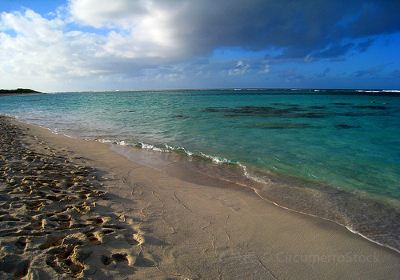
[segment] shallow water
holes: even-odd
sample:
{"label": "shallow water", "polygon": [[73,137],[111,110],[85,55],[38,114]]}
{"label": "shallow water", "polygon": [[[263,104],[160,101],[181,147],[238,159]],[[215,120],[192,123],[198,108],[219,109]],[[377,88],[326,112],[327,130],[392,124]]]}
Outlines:
{"label": "shallow water", "polygon": [[[218,163],[240,163],[236,169],[247,174],[254,182],[243,182],[256,185],[263,181],[265,186],[257,186],[260,193],[286,206],[335,220],[348,226],[359,228],[355,224],[369,222],[361,219],[379,220],[373,223],[384,226],[375,236],[392,230],[395,236],[400,228],[397,209],[394,213],[386,207],[397,207],[400,197],[400,93],[343,91],[285,90],[184,90],[180,91],[114,92],[65,93],[24,96],[0,96],[0,113],[16,116],[23,120],[44,126],[68,135],[91,139],[102,139],[126,143],[154,150],[174,151]],[[370,201],[366,204],[372,209],[366,217],[355,216],[349,212],[363,211],[362,201]],[[287,185],[288,189],[280,188],[268,183],[280,181],[280,186]],[[216,172],[232,178],[231,173],[225,170]],[[306,195],[298,191],[307,188],[314,190]],[[381,219],[387,212],[392,213],[389,220]],[[292,180],[296,181],[297,189],[289,188],[294,184]],[[315,205],[309,201],[319,201],[321,205]],[[329,205],[330,209],[323,209],[322,204]],[[387,229],[387,223],[395,224]],[[390,246],[399,246],[397,242]]]}

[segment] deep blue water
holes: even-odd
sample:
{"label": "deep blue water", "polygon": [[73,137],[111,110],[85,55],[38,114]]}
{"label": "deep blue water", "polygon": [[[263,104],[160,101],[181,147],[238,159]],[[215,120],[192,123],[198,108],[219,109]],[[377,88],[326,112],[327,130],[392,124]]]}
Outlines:
{"label": "deep blue water", "polygon": [[162,149],[182,147],[190,154],[214,157],[214,162],[219,160],[240,163],[261,178],[263,173],[286,176],[322,185],[327,188],[365,195],[381,201],[389,201],[396,204],[400,198],[400,93],[371,93],[352,91],[270,90],[190,90],[184,91],[110,92],[68,93],[22,96],[0,96],[0,113],[16,116],[23,120],[44,126],[63,133],[84,138],[124,141],[130,144],[145,143]]}

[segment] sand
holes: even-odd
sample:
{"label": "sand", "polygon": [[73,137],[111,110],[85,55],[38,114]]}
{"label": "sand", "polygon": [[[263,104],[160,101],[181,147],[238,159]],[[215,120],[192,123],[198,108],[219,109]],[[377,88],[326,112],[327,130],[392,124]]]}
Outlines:
{"label": "sand", "polygon": [[[400,272],[400,254],[373,243],[331,222],[285,210],[263,200],[251,191],[223,182],[219,183],[173,175],[165,168],[154,168],[141,164],[113,151],[107,144],[76,139],[54,134],[46,129],[22,123],[12,119],[0,117],[0,278],[51,279],[85,278],[94,279],[398,279]],[[144,151],[135,151],[143,156],[149,155]]]}

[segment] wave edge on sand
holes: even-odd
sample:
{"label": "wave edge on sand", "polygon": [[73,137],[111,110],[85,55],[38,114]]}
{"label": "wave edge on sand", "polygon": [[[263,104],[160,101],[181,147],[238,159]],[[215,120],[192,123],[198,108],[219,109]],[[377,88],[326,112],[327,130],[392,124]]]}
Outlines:
{"label": "wave edge on sand", "polygon": [[[183,160],[194,161],[202,161],[225,168],[235,168],[245,179],[237,177],[232,180],[224,174],[218,174],[217,179],[242,186],[242,187],[251,189],[254,193],[262,199],[279,207],[286,210],[313,217],[322,219],[340,225],[352,233],[357,235],[371,242],[400,253],[400,241],[398,237],[400,233],[400,225],[397,221],[397,215],[400,215],[400,205],[396,205],[396,201],[392,200],[383,201],[381,197],[374,197],[362,191],[350,191],[336,188],[331,186],[326,186],[317,182],[310,182],[303,179],[293,177],[286,175],[262,172],[250,169],[245,165],[237,161],[213,155],[209,155],[201,152],[192,152],[184,147],[178,146],[174,147],[167,144],[156,145],[140,142],[136,142],[132,143],[126,140],[93,138],[87,138],[88,141],[96,141],[102,143],[153,152],[160,153],[171,153],[184,156]],[[353,209],[353,212],[349,211],[342,206],[332,195],[324,200],[320,201],[318,207],[321,209],[304,209],[303,206],[314,200],[316,197],[309,197],[300,203],[292,200],[288,201],[284,198],[290,190],[287,181],[294,185],[299,184],[301,188],[305,188],[304,193],[309,189],[313,191],[319,191],[322,195],[331,191],[335,192],[343,197],[351,198],[355,203],[360,204],[375,205],[376,203],[385,208],[386,213],[397,211],[393,218],[384,217],[387,219],[384,224],[378,222],[383,220],[378,216],[368,220],[371,224],[370,228],[365,228],[365,221],[358,217],[353,215],[369,211],[373,217],[374,214],[368,206],[361,209]],[[283,194],[276,196],[264,188],[272,185],[283,188]],[[390,232],[383,232],[379,229],[382,224],[385,228],[387,223],[394,225]],[[326,214],[329,207],[334,208],[336,208],[336,212]],[[199,172],[204,175],[213,177],[213,175],[206,172]],[[326,202],[330,202],[329,206],[322,206]],[[377,223],[378,224],[372,224],[371,220]],[[254,173],[257,172],[262,175]],[[379,209],[375,212],[378,213]]]}

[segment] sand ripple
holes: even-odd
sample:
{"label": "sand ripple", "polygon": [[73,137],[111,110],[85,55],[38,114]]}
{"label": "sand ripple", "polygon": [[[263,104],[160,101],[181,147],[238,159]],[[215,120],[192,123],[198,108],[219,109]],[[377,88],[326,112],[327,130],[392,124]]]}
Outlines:
{"label": "sand ripple", "polygon": [[133,274],[136,267],[147,267],[154,266],[154,261],[143,253],[144,238],[139,225],[128,223],[126,217],[115,214],[110,208],[101,203],[109,199],[102,182],[103,174],[99,171],[75,161],[67,155],[52,149],[38,139],[26,140],[30,137],[4,117],[0,117],[0,279],[25,278],[29,279],[72,278],[90,277],[96,274],[96,278],[117,273]]}

